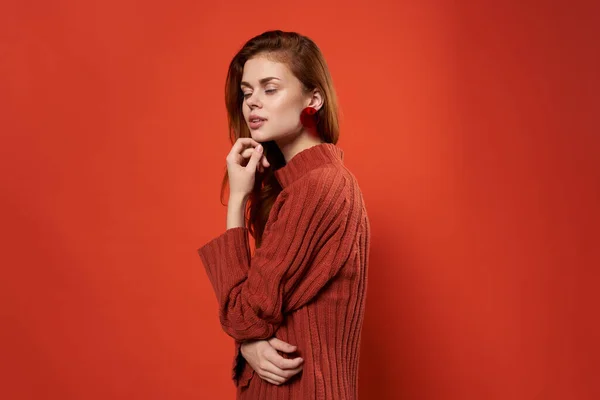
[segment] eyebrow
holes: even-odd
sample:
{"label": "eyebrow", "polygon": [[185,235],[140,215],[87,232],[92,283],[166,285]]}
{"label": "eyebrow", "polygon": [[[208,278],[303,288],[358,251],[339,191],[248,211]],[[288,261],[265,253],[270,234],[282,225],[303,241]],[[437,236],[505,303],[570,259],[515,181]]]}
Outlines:
{"label": "eyebrow", "polygon": [[[275,77],[267,77],[260,79],[259,82],[261,85],[271,80],[280,80],[279,78]],[[250,83],[243,81],[240,84],[240,86],[243,86],[252,87]]]}

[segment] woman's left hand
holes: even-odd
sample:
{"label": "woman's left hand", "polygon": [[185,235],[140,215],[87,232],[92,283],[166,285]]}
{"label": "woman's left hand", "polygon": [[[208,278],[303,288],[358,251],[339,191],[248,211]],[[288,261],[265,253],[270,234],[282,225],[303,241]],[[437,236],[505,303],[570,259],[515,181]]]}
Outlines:
{"label": "woman's left hand", "polygon": [[241,350],[242,355],[258,375],[264,380],[275,385],[280,385],[286,382],[302,370],[303,359],[299,357],[292,359],[287,359],[278,354],[277,350],[287,353],[295,352],[297,347],[280,340],[274,337],[268,340],[259,340],[242,343]]}

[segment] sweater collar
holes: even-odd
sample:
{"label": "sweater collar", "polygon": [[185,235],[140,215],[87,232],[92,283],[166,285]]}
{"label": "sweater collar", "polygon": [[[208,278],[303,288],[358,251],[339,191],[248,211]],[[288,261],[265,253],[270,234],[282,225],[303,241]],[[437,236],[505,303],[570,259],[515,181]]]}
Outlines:
{"label": "sweater collar", "polygon": [[283,189],[306,173],[325,164],[332,163],[343,163],[344,152],[334,144],[330,143],[323,143],[312,146],[301,151],[294,156],[282,167],[274,171],[275,176]]}

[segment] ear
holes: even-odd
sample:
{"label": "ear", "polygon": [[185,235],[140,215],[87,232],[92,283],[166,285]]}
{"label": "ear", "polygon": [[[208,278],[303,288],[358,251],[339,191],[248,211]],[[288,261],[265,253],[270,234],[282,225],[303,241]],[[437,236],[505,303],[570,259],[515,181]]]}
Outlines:
{"label": "ear", "polygon": [[314,108],[318,111],[323,105],[323,97],[319,89],[314,89],[311,94],[309,98],[309,102],[307,106],[310,107]]}

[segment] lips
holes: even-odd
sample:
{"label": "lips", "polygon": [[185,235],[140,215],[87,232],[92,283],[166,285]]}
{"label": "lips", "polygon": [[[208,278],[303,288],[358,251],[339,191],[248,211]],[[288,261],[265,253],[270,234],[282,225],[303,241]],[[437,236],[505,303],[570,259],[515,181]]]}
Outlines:
{"label": "lips", "polygon": [[252,129],[257,129],[259,128],[265,123],[266,119],[260,117],[254,116],[250,116],[249,121],[249,127]]}
{"label": "lips", "polygon": [[261,127],[267,121],[261,118],[257,118],[255,119],[250,120],[250,129],[257,129]]}

